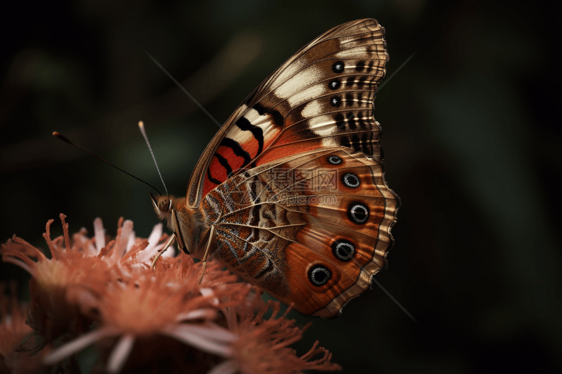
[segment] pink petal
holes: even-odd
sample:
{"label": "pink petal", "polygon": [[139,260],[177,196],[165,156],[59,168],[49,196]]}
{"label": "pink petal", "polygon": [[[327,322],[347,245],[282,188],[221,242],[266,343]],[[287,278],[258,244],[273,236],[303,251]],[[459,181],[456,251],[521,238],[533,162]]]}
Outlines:
{"label": "pink petal", "polygon": [[136,234],[133,230],[131,234],[129,237],[129,239],[126,247],[126,251],[127,253],[130,249],[135,243],[136,238]]}
{"label": "pink petal", "polygon": [[166,327],[162,332],[163,334],[171,337],[204,351],[221,356],[229,356],[232,354],[232,350],[227,344],[220,344],[206,337],[194,332],[194,330],[190,329],[191,326],[180,326],[176,325]]}
{"label": "pink petal", "polygon": [[[175,257],[175,248],[174,246],[170,246],[162,255],[162,257],[168,258],[172,258]],[[160,249],[160,246],[157,248]],[[162,247],[163,249],[163,244]]]}
{"label": "pink petal", "polygon": [[185,324],[187,325],[180,325],[180,328],[188,332],[202,336],[216,341],[220,341],[229,343],[234,341],[238,339],[238,336],[226,329],[217,325],[213,324],[209,324],[202,326],[195,326]]}
{"label": "pink petal", "polygon": [[108,336],[117,334],[117,331],[113,328],[106,327],[86,333],[78,338],[65,344],[47,354],[43,360],[44,365],[51,365],[66,358],[67,357],[81,350],[91,344]]}
{"label": "pink petal", "polygon": [[107,369],[108,373],[116,373],[120,372],[128,357],[132,349],[135,340],[134,336],[130,334],[123,335],[112,351],[108,360]]}
{"label": "pink petal", "polygon": [[25,270],[29,273],[35,278],[36,274],[35,270],[29,267],[25,262],[13,257],[7,257],[1,260],[4,262],[9,263],[11,263],[20,267]]}
{"label": "pink petal", "polygon": [[105,247],[105,232],[101,218],[97,217],[94,221],[94,226],[95,240],[97,252],[98,254],[102,248]]}
{"label": "pink petal", "polygon": [[149,244],[145,249],[145,251],[149,251],[155,248],[159,241],[162,236],[163,230],[163,226],[160,222],[159,224],[155,225],[148,239],[149,243]]}
{"label": "pink petal", "polygon": [[[201,295],[206,297],[215,295],[214,294],[214,292],[212,289],[208,288],[201,288],[200,291]],[[218,298],[215,298],[211,300],[214,305],[218,305],[219,303],[219,302]]]}
{"label": "pink petal", "polygon": [[210,374],[233,374],[237,372],[238,368],[236,361],[232,360],[227,360],[216,366],[207,373]]}
{"label": "pink petal", "polygon": [[190,320],[203,318],[204,319],[215,319],[217,315],[217,312],[213,309],[196,309],[198,310],[194,310],[187,313],[183,313],[177,316],[176,319],[178,322],[181,321],[186,321]]}
{"label": "pink petal", "polygon": [[[149,244],[143,251],[141,251],[137,257],[137,261],[142,263],[143,262],[151,261],[151,258],[156,255],[157,251],[164,247],[165,243],[158,245],[163,233],[163,224],[158,224],[154,226],[153,230],[148,238]],[[174,256],[175,252],[173,248],[169,247],[163,255],[165,257]]]}
{"label": "pink petal", "polygon": [[129,238],[133,230],[133,222],[130,220],[125,220],[121,228],[120,235],[117,237],[115,246],[113,250],[114,251],[112,257],[115,262],[119,261],[124,255]]}

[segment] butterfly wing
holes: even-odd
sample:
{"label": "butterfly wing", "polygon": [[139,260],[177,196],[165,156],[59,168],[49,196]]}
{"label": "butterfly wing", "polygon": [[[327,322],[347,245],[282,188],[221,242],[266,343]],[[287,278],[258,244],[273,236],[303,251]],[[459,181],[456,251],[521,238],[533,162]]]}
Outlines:
{"label": "butterfly wing", "polygon": [[208,145],[198,162],[189,182],[187,194],[187,205],[192,208],[198,208],[202,198],[230,177],[250,168],[294,154],[309,151],[321,147],[348,147],[380,159],[380,152],[378,144],[380,127],[373,117],[374,95],[378,84],[385,74],[385,64],[388,59],[384,37],[384,29],[373,18],[350,22],[336,27],[317,38],[296,53],[260,84],[244,102],[230,117]]}
{"label": "butterfly wing", "polygon": [[295,309],[304,314],[329,318],[336,316],[347,302],[369,288],[371,279],[385,264],[385,258],[392,241],[390,230],[395,221],[399,198],[385,185],[382,163],[346,147],[328,147],[294,155],[245,171],[229,179],[204,197],[202,207],[209,220],[214,222],[217,248],[216,253],[230,269],[246,280],[258,285],[286,304],[294,303]]}
{"label": "butterfly wing", "polygon": [[395,220],[399,199],[384,182],[384,168],[379,144],[380,126],[373,117],[374,97],[378,84],[385,74],[386,53],[383,28],[374,20],[366,19],[343,24],[320,36],[299,51],[263,82],[232,115],[208,146],[198,163],[190,181],[187,196],[188,207],[203,209],[206,224],[215,226],[216,254],[236,273],[245,279],[260,286],[285,303],[295,303],[295,308],[304,314],[326,317],[336,316],[348,301],[362,293],[369,287],[371,279],[385,264],[385,257],[392,242],[390,230]]}

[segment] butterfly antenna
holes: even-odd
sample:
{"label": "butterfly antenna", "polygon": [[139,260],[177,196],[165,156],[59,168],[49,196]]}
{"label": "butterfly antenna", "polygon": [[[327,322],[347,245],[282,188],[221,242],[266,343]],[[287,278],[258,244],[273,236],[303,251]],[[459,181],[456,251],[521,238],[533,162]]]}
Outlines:
{"label": "butterfly antenna", "polygon": [[169,196],[167,188],[165,184],[162,176],[160,171],[155,157],[144,128],[144,124],[143,121],[139,121],[138,125],[148,147],[159,175],[165,190],[167,196],[168,194]]}
{"label": "butterfly antenna", "polygon": [[55,137],[81,150],[100,160],[114,168],[124,173],[145,184],[154,189],[160,195],[161,195],[160,191],[156,188],[147,182],[133,175],[114,165],[108,161],[98,156],[92,152],[72,142],[67,138],[55,130],[52,134]]}

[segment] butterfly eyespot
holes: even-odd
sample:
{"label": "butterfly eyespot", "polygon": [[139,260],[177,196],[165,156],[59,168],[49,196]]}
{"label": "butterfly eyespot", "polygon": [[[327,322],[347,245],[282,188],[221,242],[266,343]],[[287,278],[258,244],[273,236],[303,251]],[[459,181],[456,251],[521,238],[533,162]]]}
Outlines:
{"label": "butterfly eyespot", "polygon": [[345,64],[341,61],[337,61],[339,62],[334,63],[332,67],[332,69],[334,72],[339,73],[343,72]]}
{"label": "butterfly eyespot", "polygon": [[352,173],[347,173],[343,175],[342,180],[343,184],[347,187],[352,188],[356,188],[360,186],[360,180],[358,176]]}
{"label": "butterfly eyespot", "polygon": [[358,203],[354,203],[349,206],[348,211],[348,216],[354,223],[359,224],[363,224],[367,222],[369,215],[369,211],[368,207],[364,204]]}
{"label": "butterfly eyespot", "polygon": [[338,165],[342,163],[343,161],[340,157],[333,155],[332,155],[327,158],[327,159],[330,164],[334,165]]}
{"label": "butterfly eyespot", "polygon": [[344,239],[334,241],[332,245],[332,252],[336,258],[342,261],[348,261],[352,259],[355,253],[355,247],[353,243],[348,240]]}
{"label": "butterfly eyespot", "polygon": [[336,96],[332,98],[330,102],[333,107],[336,107],[340,105],[342,101],[340,97]]}
{"label": "butterfly eyespot", "polygon": [[320,265],[316,265],[310,269],[308,276],[310,281],[316,286],[320,286],[324,285],[328,282],[332,275],[330,270],[324,266]]}
{"label": "butterfly eyespot", "polygon": [[330,89],[334,90],[338,89],[341,85],[341,82],[338,80],[331,80],[328,85]]}

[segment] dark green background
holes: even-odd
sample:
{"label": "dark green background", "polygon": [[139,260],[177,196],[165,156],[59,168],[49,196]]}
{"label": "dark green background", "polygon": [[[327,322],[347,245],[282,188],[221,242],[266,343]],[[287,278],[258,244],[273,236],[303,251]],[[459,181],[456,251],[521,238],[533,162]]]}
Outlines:
{"label": "dark green background", "polygon": [[[559,63],[555,55],[561,44],[561,2],[380,0],[342,1],[97,1],[12,3],[1,5],[0,124],[1,219],[0,238],[4,242],[14,233],[45,249],[41,236],[46,221],[64,211],[73,232],[84,226],[91,230],[93,218],[100,216],[112,235],[119,216],[134,220],[137,234],[146,237],[157,220],[150,205],[147,187],[49,136],[56,129],[94,152],[159,187],[159,180],[135,123],[144,120],[170,193],[183,196],[192,167],[217,128],[144,53],[145,48],[222,123],[256,85],[295,51],[316,36],[341,23],[360,18],[376,18],[386,29],[389,54],[388,77],[416,50],[420,52],[381,90],[376,100],[376,118],[381,122],[389,185],[403,198],[398,222],[393,231],[397,243],[389,257],[390,267],[376,278],[418,321],[417,325],[379,288],[351,302],[338,320],[314,320],[299,351],[318,338],[347,373],[384,373],[543,372],[561,369],[562,328],[560,219],[562,176]],[[21,298],[27,297],[25,272],[14,266],[2,264],[0,278],[21,280]],[[229,53],[235,56],[242,69],[223,62]],[[303,325],[311,319],[295,315]],[[54,234],[62,232],[58,223]]]}

